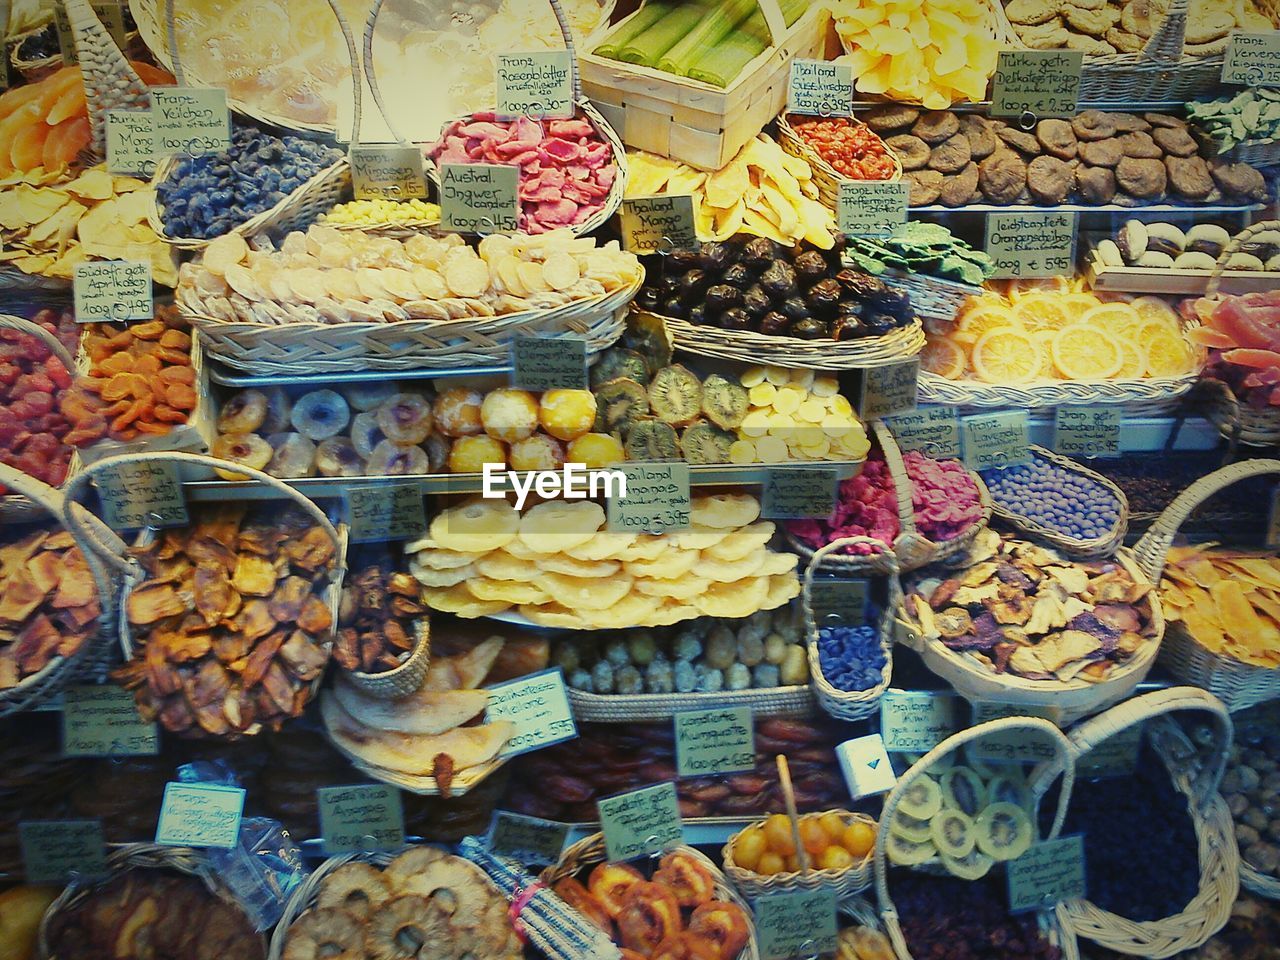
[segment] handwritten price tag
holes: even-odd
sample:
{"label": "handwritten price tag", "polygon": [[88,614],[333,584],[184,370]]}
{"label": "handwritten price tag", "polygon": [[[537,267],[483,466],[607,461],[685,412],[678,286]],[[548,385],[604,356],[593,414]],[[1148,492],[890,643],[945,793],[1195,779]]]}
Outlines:
{"label": "handwritten price tag", "polygon": [[512,345],[513,357],[512,385],[519,389],[539,392],[555,389],[587,389],[587,364],[586,341],[581,338],[546,338],[521,336],[515,338]]}
{"label": "handwritten price tag", "polygon": [[1055,413],[1054,448],[1059,453],[1070,456],[1099,457],[1115,457],[1120,455],[1121,411],[1117,406],[1058,406]]}
{"label": "handwritten price tag", "polygon": [[1260,33],[1233,32],[1230,38],[1225,52],[1221,78],[1223,83],[1256,87],[1260,86],[1275,87],[1280,86],[1280,30]]}
{"label": "handwritten price tag", "polygon": [[496,63],[497,114],[507,120],[520,117],[568,119],[574,116],[571,56],[567,50],[497,54]]}
{"label": "handwritten price tag", "polygon": [[761,956],[765,960],[787,960],[819,956],[836,952],[837,942],[836,893],[831,889],[821,889],[809,892],[776,894],[757,898],[754,903],[756,924]]}
{"label": "handwritten price tag", "polygon": [[105,116],[107,170],[111,173],[124,175],[139,174],[147,176],[154,170],[155,160],[154,136],[155,132],[153,114],[148,111],[107,110]]}
{"label": "handwritten price tag", "polygon": [[660,533],[675,530],[689,529],[691,522],[691,506],[689,465],[685,463],[655,463],[623,463],[616,468],[625,478],[625,495],[611,497],[607,502],[607,529],[611,531]]}
{"label": "handwritten price tag", "polygon": [[73,285],[74,305],[77,321],[82,323],[151,320],[154,314],[151,264],[143,261],[114,260],[76,264]]}
{"label": "handwritten price tag", "polygon": [[416,539],[422,536],[427,527],[421,490],[415,482],[392,482],[354,486],[347,489],[345,493],[350,521],[349,541],[353,543],[379,542]]}
{"label": "handwritten price tag", "polygon": [[159,741],[156,723],[142,720],[131,692],[115,686],[72,686],[65,689],[62,716],[62,752],[64,757],[104,757],[153,756],[159,753]]}
{"label": "handwritten price tag", "polygon": [[961,443],[960,428],[956,408],[952,406],[930,406],[913,412],[894,415],[884,418],[902,451],[920,451],[933,458],[958,458],[961,454]]}
{"label": "handwritten price tag", "polygon": [[623,201],[621,222],[623,239],[627,249],[638,255],[670,252],[677,249],[695,248],[698,244],[694,221],[692,196],[687,195],[631,197]]}
{"label": "handwritten price tag", "polygon": [[1144,737],[1144,725],[1140,723],[1125,728],[1093,746],[1076,761],[1076,774],[1078,778],[1100,778],[1128,776],[1136,770]]}
{"label": "handwritten price tag", "polygon": [[670,781],[603,799],[596,803],[605,841],[607,858],[611,861],[624,861],[662,851],[682,839],[682,827],[675,784]]}
{"label": "handwritten price tag", "polygon": [[570,829],[568,824],[522,815],[507,811],[499,810],[494,814],[489,833],[488,842],[490,850],[495,854],[513,859],[523,864],[552,864],[558,861]]}
{"label": "handwritten price tag", "polygon": [[1077,216],[1073,213],[991,213],[986,217],[986,251],[995,263],[995,278],[1032,278],[1058,276],[1070,273],[1074,265]]}
{"label": "handwritten price tag", "polygon": [[1029,425],[1026,411],[1004,411],[1004,412],[967,417],[962,422],[964,457],[965,465],[975,471],[1013,466],[1030,461],[1029,440]]}
{"label": "handwritten price tag", "polygon": [[795,58],[792,62],[788,91],[788,112],[807,115],[848,117],[852,114],[853,80],[851,65],[827,61]]}
{"label": "handwritten price tag", "polygon": [[103,466],[94,478],[101,503],[104,522],[114,530],[127,531],[146,527],[159,528],[188,525],[189,519],[184,493],[174,465],[166,462],[148,462]]}
{"label": "handwritten price tag", "polygon": [[1003,50],[999,54],[994,80],[990,115],[994,117],[1020,117],[1027,112],[1037,118],[1071,118],[1077,113],[1083,61],[1083,52],[1063,50]]}
{"label": "handwritten price tag", "polygon": [[511,738],[502,749],[500,756],[511,757],[577,737],[578,733],[567,698],[562,672],[557,667],[488,688],[489,698],[486,714],[488,720],[506,720],[514,723],[515,729]]}
{"label": "handwritten price tag", "polygon": [[[1021,729],[1008,732],[999,732],[976,738],[966,748],[970,757],[1005,763],[1037,763],[1053,759],[1057,754],[1055,741],[1044,732]],[[973,708],[973,722],[975,726],[997,719],[1012,717],[1035,717],[1059,724],[1062,716],[1062,708],[1030,706],[992,701],[976,703]]]}
{"label": "handwritten price tag", "polygon": [[331,857],[356,851],[397,850],[405,844],[405,834],[401,795],[397,788],[384,783],[320,788],[316,790],[324,852]]}
{"label": "handwritten price tag", "polygon": [[880,714],[881,734],[884,738],[886,749],[893,752],[925,753],[957,731],[960,725],[958,698],[953,694],[924,691],[905,691],[889,690],[882,697]]}
{"label": "handwritten price tag", "polygon": [[835,506],[839,479],[837,471],[832,468],[779,467],[766,470],[762,494],[761,518],[770,519],[830,518]]}
{"label": "handwritten price tag", "polygon": [[677,772],[680,777],[694,777],[755,769],[755,754],[753,717],[749,707],[739,707],[678,712],[674,714]]}
{"label": "handwritten price tag", "polygon": [[165,787],[155,841],[159,845],[205,847],[229,849],[237,844],[245,793],[243,789],[218,785],[169,782]]}
{"label": "handwritten price tag", "polygon": [[863,578],[814,580],[810,587],[809,600],[817,627],[842,625],[853,626],[863,625],[867,619],[867,609],[870,592],[870,581]]}
{"label": "handwritten price tag", "polygon": [[1062,901],[1085,897],[1086,881],[1083,837],[1076,835],[1034,844],[1023,856],[1007,863],[1007,872],[1010,912],[1015,914],[1051,907]]}
{"label": "handwritten price tag", "polygon": [[385,199],[404,200],[427,197],[427,193],[424,175],[422,154],[416,146],[362,144],[349,146],[349,156],[354,194],[357,199]]}
{"label": "handwritten price tag", "polygon": [[864,182],[841,180],[837,203],[838,230],[847,236],[886,237],[892,235],[895,229],[908,221],[909,186],[903,182]]}
{"label": "handwritten price tag", "polygon": [[26,881],[31,884],[65,885],[72,877],[89,879],[107,874],[105,842],[101,820],[44,820],[20,822],[18,826]]}
{"label": "handwritten price tag", "polygon": [[157,154],[163,156],[183,154],[194,156],[223,152],[230,149],[230,122],[225,88],[155,87],[151,92],[155,131],[155,149]]}
{"label": "handwritten price tag", "polygon": [[862,374],[859,398],[859,409],[861,418],[866,421],[915,410],[917,403],[919,360],[915,359],[904,363],[866,369]]}
{"label": "handwritten price tag", "polygon": [[451,232],[479,234],[514,232],[518,229],[518,168],[512,166],[477,164],[443,164],[440,175],[441,229]]}

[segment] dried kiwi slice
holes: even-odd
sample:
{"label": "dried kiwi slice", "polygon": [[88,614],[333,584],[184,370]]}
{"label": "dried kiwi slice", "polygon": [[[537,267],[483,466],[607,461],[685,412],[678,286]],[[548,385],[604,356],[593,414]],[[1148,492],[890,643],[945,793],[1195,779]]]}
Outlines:
{"label": "dried kiwi slice", "polygon": [[739,384],[734,383],[719,374],[713,374],[705,380],[702,386],[702,413],[715,425],[725,430],[734,430],[740,426],[751,406],[747,390]]}
{"label": "dried kiwi slice", "polygon": [[1033,839],[1033,830],[1029,816],[1023,808],[1014,804],[1000,802],[988,805],[975,821],[975,836],[978,849],[997,860],[1006,861],[1018,858],[1030,847]]}
{"label": "dried kiwi slice", "polygon": [[642,383],[630,378],[619,377],[596,386],[594,390],[597,406],[596,431],[608,433],[618,430],[624,430],[633,422],[649,413],[648,393]]}
{"label": "dried kiwi slice", "polygon": [[1024,779],[1017,775],[1004,774],[991,779],[987,785],[987,803],[1010,803],[1030,812],[1033,804],[1031,793]]}
{"label": "dried kiwi slice", "polygon": [[987,790],[982,779],[976,773],[966,766],[956,766],[942,775],[940,783],[944,808],[950,808],[960,811],[970,818],[977,816],[987,803]]}
{"label": "dried kiwi slice", "polygon": [[938,782],[927,776],[918,776],[906,789],[899,804],[898,810],[907,815],[922,820],[926,820],[934,816],[942,808],[942,794]]}
{"label": "dried kiwi slice", "polygon": [[940,854],[944,854],[956,858],[963,857],[973,850],[976,842],[974,821],[969,816],[957,809],[944,809],[931,819],[930,824],[931,839]]}
{"label": "dried kiwi slice", "polygon": [[702,402],[702,385],[698,377],[684,366],[677,364],[658,371],[648,387],[649,404],[653,414],[665,422],[677,426],[684,426],[693,422],[701,412]]}
{"label": "dried kiwi slice", "polygon": [[917,843],[929,841],[931,837],[930,821],[926,819],[919,819],[904,814],[899,810],[894,815],[889,827],[891,833],[906,840]]}
{"label": "dried kiwi slice", "polygon": [[624,447],[628,460],[638,461],[671,460],[679,459],[680,455],[676,431],[671,425],[654,418],[643,418],[632,425],[627,433]]}
{"label": "dried kiwi slice", "polygon": [[995,861],[990,857],[975,848],[963,857],[958,858],[949,856],[945,853],[940,855],[941,862],[951,874],[965,880],[976,880],[981,878],[989,872]]}
{"label": "dried kiwi slice", "polygon": [[916,842],[910,841],[897,835],[891,834],[886,842],[886,851],[890,861],[898,866],[908,866],[921,864],[937,856],[937,851],[932,841]]}
{"label": "dried kiwi slice", "polygon": [[640,353],[630,349],[611,347],[602,353],[599,359],[589,370],[589,383],[593,389],[601,384],[617,378],[631,378],[643,384],[648,382],[649,372],[645,359]]}
{"label": "dried kiwi slice", "polygon": [[688,462],[694,464],[720,464],[729,462],[729,450],[736,439],[736,435],[704,421],[697,421],[684,429],[680,441],[681,448]]}

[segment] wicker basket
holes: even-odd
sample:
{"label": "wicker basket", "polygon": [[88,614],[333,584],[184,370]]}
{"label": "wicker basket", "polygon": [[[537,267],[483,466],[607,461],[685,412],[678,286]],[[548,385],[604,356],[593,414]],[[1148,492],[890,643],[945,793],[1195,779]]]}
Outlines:
{"label": "wicker basket", "polygon": [[[1222,50],[1211,56],[1195,56],[1184,53],[1186,23],[1191,0],[1172,0],[1163,21],[1155,30],[1143,50],[1136,54],[1122,53],[1084,58],[1079,100],[1081,104],[1141,102],[1185,102],[1217,89],[1221,81],[1223,59]],[[1001,4],[997,2],[997,11],[1013,47],[1026,49],[1008,19]],[[1258,6],[1277,23],[1273,6],[1264,0]]]}
{"label": "wicker basket", "polygon": [[[870,851],[862,861],[842,870],[830,869],[811,869],[806,872],[793,871],[765,876],[739,866],[734,861],[734,851],[738,838],[749,829],[764,824],[763,818],[734,834],[722,849],[721,858],[725,873],[742,896],[753,901],[759,897],[782,893],[808,892],[820,889],[832,889],[841,900],[867,889],[871,885],[873,856]],[[848,826],[859,821],[875,829],[875,822],[869,815],[843,810],[800,814],[799,822],[814,821],[831,813],[838,815]]]}
{"label": "wicker basket", "polygon": [[393,699],[409,696],[420,688],[430,666],[430,629],[428,617],[422,617],[414,620],[415,644],[408,658],[396,667],[379,673],[367,673],[360,671],[343,671],[352,685],[365,694],[378,698]]}
{"label": "wicker basket", "polygon": [[[607,861],[604,833],[596,833],[576,842],[563,851],[558,863],[545,869],[538,878],[548,887],[553,887],[556,882],[567,877],[574,877],[587,868]],[[690,846],[675,845],[665,852],[678,852],[695,860],[707,869],[715,880],[714,889],[716,899],[737,905],[745,911],[749,921],[753,920],[750,909],[717,866],[702,853]],[[756,931],[752,922],[749,940],[735,960],[760,960]]]}
{"label": "wicker basket", "polygon": [[[201,851],[192,848],[163,846],[149,843],[136,843],[117,846],[107,856],[107,867],[113,876],[136,870],[169,871],[185,874],[200,879],[212,895],[239,907],[236,897],[217,872],[210,867]],[[72,883],[65,888],[46,910],[40,923],[35,956],[42,960],[77,960],[69,956],[57,956],[51,953],[48,943],[48,932],[52,920],[62,912],[75,906],[87,896],[95,884]],[[265,954],[266,943],[265,937],[262,942]]]}
{"label": "wicker basket", "polygon": [[925,344],[923,329],[918,319],[883,336],[841,341],[829,339],[806,340],[787,336],[774,336],[748,331],[733,331],[705,325],[696,325],[682,319],[654,315],[664,323],[676,349],[698,355],[741,362],[820,371],[837,371],[894,365],[910,359],[918,354]]}
{"label": "wicker basket", "polygon": [[70,280],[25,273],[15,267],[0,264],[0,295],[23,295],[37,292],[58,294],[68,297],[72,291],[72,284]]}
{"label": "wicker basket", "polygon": [[139,77],[90,6],[88,0],[63,0],[71,28],[85,87],[87,110],[91,126],[91,143],[81,156],[91,163],[101,162],[105,158],[106,142],[106,112],[113,109],[130,110],[150,110],[149,88]]}
{"label": "wicker basket", "polygon": [[1082,476],[1104,487],[1116,498],[1119,504],[1119,516],[1112,530],[1104,536],[1087,540],[1077,539],[1045,526],[1031,518],[1016,514],[998,502],[993,501],[992,509],[993,517],[1033,540],[1043,542],[1070,557],[1082,559],[1110,556],[1123,544],[1128,531],[1129,507],[1126,495],[1115,483],[1101,474],[1087,468],[1073,460],[1037,445],[1030,445],[1029,449],[1037,458],[1045,460],[1065,470]]}
{"label": "wicker basket", "polygon": [[905,273],[894,270],[889,270],[879,276],[886,284],[907,294],[910,298],[914,312],[924,320],[934,320],[948,323],[953,322],[965,303],[972,297],[980,296],[983,292],[983,287],[919,273]]}
{"label": "wicker basket", "polygon": [[[1033,717],[1007,717],[990,721],[957,733],[934,748],[903,774],[885,800],[880,818],[874,857],[874,875],[881,918],[899,960],[915,960],[908,948],[888,886],[888,863],[886,849],[891,824],[907,788],[919,777],[928,773],[936,762],[954,753],[958,748],[979,738],[993,734],[1017,731],[1046,738],[1054,745],[1056,758],[1052,776],[1033,777],[1030,782],[1036,809],[1059,774],[1062,779],[1054,818],[1046,839],[1057,839],[1065,820],[1075,775],[1074,757],[1071,744],[1052,722]],[[1061,949],[1063,960],[1078,960],[1079,956],[1075,934],[1064,921],[1064,910],[1060,907],[1056,910],[1043,910],[1038,915],[1042,934]],[[932,860],[926,868],[934,868]]]}
{"label": "wicker basket", "polygon": [[[893,612],[901,605],[902,593],[898,575],[898,563],[893,553],[879,541],[864,537],[839,538],[816,551],[806,568],[802,584],[801,607],[805,627],[807,655],[812,686],[820,706],[830,715],[841,720],[852,721],[866,719],[877,712],[882,694],[888,687],[892,670],[892,651],[894,624]],[[885,660],[880,683],[864,691],[842,691],[834,687],[823,675],[819,654],[819,630],[810,600],[814,574],[828,554],[837,549],[853,544],[865,544],[875,551],[871,556],[855,558],[862,562],[858,569],[860,574],[880,575],[886,577],[888,593],[877,627],[878,637]]]}
{"label": "wicker basket", "polygon": [[[843,181],[859,182],[840,173],[799,134],[789,121],[789,114],[783,113],[777,119],[777,139],[784,151],[807,162],[811,169],[813,182],[817,189],[820,201],[833,210],[838,208],[840,185]],[[900,181],[903,173],[900,161],[894,152],[885,146],[885,154],[893,162],[894,172],[887,182]],[[859,120],[851,119],[849,124],[864,129],[868,129]]]}
{"label": "wicker basket", "polygon": [[37,83],[59,70],[63,65],[62,57],[58,54],[34,59],[24,59],[19,57],[19,50],[22,44],[30,38],[54,29],[54,25],[52,21],[7,39],[6,44],[9,49],[9,58],[11,66],[23,79],[28,85]]}
{"label": "wicker basket", "polygon": [[[919,628],[905,611],[899,622],[899,640],[919,653],[926,666],[970,702],[993,701],[1031,707],[1057,708],[1061,710],[1061,724],[1069,725],[1128,698],[1153,667],[1165,632],[1165,623],[1158,596],[1154,590],[1149,594],[1154,634],[1128,662],[1114,666],[1104,680],[1097,682],[1082,680],[1037,680],[997,673],[975,658],[949,649],[938,637],[921,636]],[[1113,559],[1139,581],[1147,579],[1145,572],[1127,548],[1121,548]]]}
{"label": "wicker basket", "polygon": [[[114,585],[98,555],[77,537],[77,543],[84,556],[96,589],[100,610],[96,632],[87,637],[76,652],[67,657],[55,656],[43,669],[10,688],[0,691],[0,717],[29,709],[53,697],[68,684],[82,678],[91,678],[97,667],[104,663],[110,652],[110,638],[114,623]],[[67,527],[62,518],[67,507],[62,493],[4,464],[0,464],[0,483],[18,493],[19,497],[31,505],[33,515],[23,517],[22,521],[41,521],[51,518],[75,535],[75,528]],[[20,521],[7,517],[0,519],[0,529]]]}
{"label": "wicker basket", "polygon": [[334,372],[395,372],[420,369],[461,370],[479,366],[509,366],[511,343],[519,336],[586,338],[588,358],[604,350],[622,335],[627,309],[642,280],[603,296],[578,300],[553,309],[443,321],[416,319],[382,322],[352,322],[327,324],[301,318],[288,324],[270,325],[214,316],[193,287],[178,290],[178,307],[197,327],[206,354],[236,371],[263,376],[303,376]]}
{"label": "wicker basket", "polygon": [[[1266,668],[1246,664],[1226,655],[1211,652],[1198,641],[1181,620],[1170,624],[1161,649],[1160,664],[1182,682],[1206,689],[1225,703],[1230,710],[1237,711],[1268,700],[1280,699],[1280,668]],[[1155,521],[1133,549],[1138,563],[1152,583],[1159,584],[1169,548],[1182,525],[1201,504],[1233,483],[1250,477],[1280,474],[1280,460],[1250,460],[1232,464],[1198,480],[1180,494]]]}
{"label": "wicker basket", "polygon": [[683,710],[694,710],[745,707],[751,710],[753,716],[778,717],[810,717],[816,713],[813,692],[807,684],[756,689],[724,690],[712,693],[632,694],[595,694],[572,688],[567,688],[567,697],[575,719],[585,722],[618,723],[669,721],[674,713]]}
{"label": "wicker basket", "polygon": [[[1232,817],[1218,789],[1234,732],[1226,707],[1213,696],[1197,688],[1177,687],[1138,696],[1075,728],[1069,738],[1076,761],[1098,744],[1137,723],[1144,723],[1148,739],[1178,789],[1186,798],[1199,843],[1200,891],[1180,914],[1155,921],[1137,922],[1107,912],[1087,900],[1067,901],[1061,906],[1073,931],[1080,937],[1126,955],[1163,959],[1199,947],[1228,922],[1238,893],[1240,864]],[[1180,711],[1207,713],[1212,717],[1215,739],[1203,757],[1169,714]]]}
{"label": "wicker basket", "polygon": [[[133,589],[145,579],[140,567],[129,555],[129,548],[122,539],[79,505],[77,498],[83,487],[103,469],[141,463],[173,463],[180,467],[190,467],[204,470],[225,468],[226,461],[210,457],[181,452],[168,451],[129,454],[107,458],[87,467],[68,484],[62,514],[64,521],[87,553],[95,552],[112,570],[123,578],[117,613],[117,623],[121,650],[126,662],[135,656],[132,628],[127,615],[127,601]],[[345,525],[336,528],[318,506],[288,485],[262,472],[237,464],[237,472],[270,488],[282,498],[297,505],[329,536],[336,548],[335,558],[323,596],[330,610],[332,625],[327,643],[322,644],[327,656],[332,647],[345,572],[347,533]],[[138,537],[138,546],[145,546],[153,540],[156,531],[147,527]],[[323,678],[323,672],[309,685],[309,695],[314,697]]]}
{"label": "wicker basket", "polygon": [[[901,572],[907,572],[935,562],[939,562],[966,550],[977,536],[987,525],[992,515],[992,502],[985,484],[977,474],[969,471],[979,493],[982,515],[976,523],[953,539],[936,543],[927,539],[916,528],[913,503],[913,487],[900,450],[888,426],[881,420],[871,422],[871,431],[884,456],[886,466],[893,481],[900,531],[892,546]],[[824,568],[850,572],[855,572],[866,567],[868,558],[844,554],[826,553],[822,562]],[[812,561],[816,552],[784,526],[784,535],[790,548],[804,558]]]}

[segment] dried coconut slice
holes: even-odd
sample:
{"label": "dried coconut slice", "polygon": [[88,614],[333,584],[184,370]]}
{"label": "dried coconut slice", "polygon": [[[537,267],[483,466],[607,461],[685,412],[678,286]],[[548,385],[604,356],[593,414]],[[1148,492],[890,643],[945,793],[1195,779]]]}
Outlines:
{"label": "dried coconut slice", "polygon": [[445,264],[444,279],[450,291],[457,297],[479,297],[490,288],[489,266],[477,257],[456,257]]}
{"label": "dried coconut slice", "polygon": [[550,255],[543,264],[542,275],[546,282],[553,290],[560,291],[567,290],[577,283],[580,277],[580,271],[577,261],[568,253],[561,252]]}

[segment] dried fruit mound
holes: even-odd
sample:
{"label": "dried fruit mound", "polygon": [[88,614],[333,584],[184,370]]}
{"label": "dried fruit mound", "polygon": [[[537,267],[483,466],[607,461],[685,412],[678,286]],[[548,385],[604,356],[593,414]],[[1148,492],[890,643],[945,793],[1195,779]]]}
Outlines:
{"label": "dried fruit mound", "polygon": [[[59,398],[71,382],[71,376],[60,360],[52,356],[46,345],[34,336],[7,329],[0,329],[0,461],[53,487],[59,487],[65,479],[72,451],[65,439],[72,426],[58,409]],[[77,334],[71,314],[45,309],[34,315],[33,322],[59,337],[73,353]],[[0,496],[6,489],[0,485]]]}
{"label": "dried fruit mound", "polygon": [[[1100,908],[1134,921],[1154,921],[1182,913],[1199,890],[1198,842],[1185,797],[1175,789],[1168,771],[1149,747],[1143,749],[1134,775],[1076,783],[1062,835],[1084,834],[1088,898]],[[1130,825],[1125,829],[1115,829],[1120,824]]]}
{"label": "dried fruit mound", "polygon": [[1239,399],[1254,407],[1280,406],[1280,290],[1224,298],[1221,302],[1204,298],[1184,304],[1184,309],[1192,309],[1203,325],[1189,334],[1192,340],[1210,348],[1210,360],[1204,371],[1205,376],[1219,379],[1227,383]]}
{"label": "dried fruit mound", "polygon": [[[788,523],[788,529],[805,544],[815,550],[839,538],[854,536],[870,537],[891,545],[901,532],[893,481],[883,458],[867,460],[861,474],[841,482],[836,510],[830,520],[804,520]],[[912,500],[917,532],[935,542],[951,540],[972,526],[981,516],[978,488],[960,462],[952,460],[938,461],[912,450],[903,457],[912,486]],[[842,548],[839,552],[851,555],[869,555],[872,549],[863,543]]]}
{"label": "dried fruit mound", "polygon": [[1004,878],[993,876],[973,882],[896,870],[890,882],[907,945],[912,956],[932,960],[1059,960],[1063,952],[1041,936],[1034,913],[1013,917],[1008,915]]}

